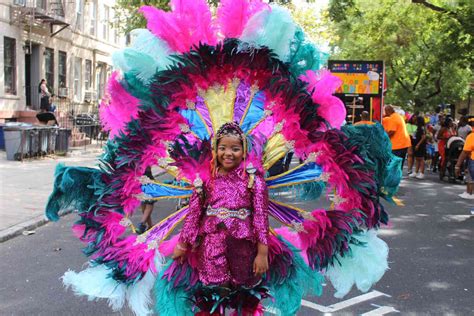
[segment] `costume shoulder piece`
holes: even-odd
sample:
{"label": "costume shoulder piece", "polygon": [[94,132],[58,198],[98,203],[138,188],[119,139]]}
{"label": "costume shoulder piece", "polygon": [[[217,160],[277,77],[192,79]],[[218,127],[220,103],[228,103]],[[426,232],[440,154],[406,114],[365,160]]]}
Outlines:
{"label": "costume shoulder piece", "polygon": [[[387,267],[388,247],[376,235],[376,229],[389,220],[380,199],[391,200],[401,178],[400,160],[391,154],[389,140],[380,125],[341,128],[346,115],[344,104],[332,94],[342,82],[326,70],[319,70],[326,57],[308,40],[285,8],[249,0],[222,0],[214,17],[205,0],[172,0],[170,13],[146,5],[139,10],[147,20],[147,29],[134,30],[132,46],[113,54],[115,69],[108,82],[106,94],[100,105],[101,122],[110,135],[99,163],[99,169],[58,166],[53,191],[46,208],[48,219],[57,220],[59,211],[71,207],[77,209],[80,218],[72,230],[86,245],[84,252],[90,259],[90,267],[79,273],[68,271],[62,280],[77,293],[94,298],[108,298],[113,309],[120,309],[126,301],[137,315],[149,313],[150,290],[155,286],[158,294],[155,298],[160,315],[185,315],[193,312],[191,303],[182,297],[198,283],[191,267],[179,266],[168,260],[175,239],[169,240],[173,230],[186,216],[189,208],[183,207],[165,218],[144,234],[136,234],[130,218],[142,200],[157,200],[189,197],[210,178],[214,134],[224,123],[237,122],[245,135],[247,155],[245,166],[247,172],[263,174],[291,150],[303,163],[279,175],[264,178],[270,193],[269,214],[283,226],[270,230],[270,266],[265,285],[274,299],[267,302],[288,316],[297,312],[303,294],[320,293],[324,276],[332,281],[339,297],[345,295],[354,284],[363,292],[380,279]],[[282,191],[291,192],[303,200],[317,199],[326,189],[333,202],[330,209],[302,209],[276,199]],[[169,184],[143,176],[150,166],[159,166],[183,185]]]}

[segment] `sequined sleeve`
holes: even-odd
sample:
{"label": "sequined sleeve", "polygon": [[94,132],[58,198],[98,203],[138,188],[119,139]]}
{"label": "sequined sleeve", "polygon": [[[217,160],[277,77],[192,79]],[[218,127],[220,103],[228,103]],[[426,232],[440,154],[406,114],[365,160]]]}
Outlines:
{"label": "sequined sleeve", "polygon": [[201,215],[202,207],[202,196],[195,191],[194,190],[189,202],[189,211],[184,223],[180,236],[179,240],[181,243],[185,243],[189,245],[194,245],[199,231]]}
{"label": "sequined sleeve", "polygon": [[253,222],[252,222],[255,234],[257,241],[263,244],[267,245],[268,230],[269,226],[268,217],[268,192],[266,184],[264,179],[261,175],[256,175],[254,184],[253,189]]}

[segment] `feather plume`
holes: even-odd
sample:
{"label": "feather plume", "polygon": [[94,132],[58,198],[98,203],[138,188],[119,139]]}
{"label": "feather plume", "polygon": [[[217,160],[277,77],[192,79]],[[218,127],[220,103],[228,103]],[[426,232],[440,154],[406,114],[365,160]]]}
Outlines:
{"label": "feather plume", "polygon": [[217,12],[217,22],[220,27],[221,33],[227,38],[238,38],[242,33],[249,19],[255,14],[264,9],[269,9],[268,5],[259,0],[254,1],[250,0],[224,0],[220,2]]}
{"label": "feather plume", "polygon": [[326,119],[333,128],[340,128],[344,121],[346,116],[346,110],[342,100],[332,95],[342,83],[341,79],[333,75],[328,70],[323,70],[319,72],[307,71],[305,75],[300,76],[300,79],[308,83],[308,89],[314,102],[319,105],[317,113]]}
{"label": "feather plume", "polygon": [[139,11],[144,14],[147,21],[147,28],[153,33],[168,44],[170,48],[178,52],[185,52],[201,42],[211,45],[215,45],[217,40],[215,33],[215,29],[212,23],[212,15],[206,1],[202,0],[172,0],[170,4],[172,9],[172,12],[166,12],[150,6],[142,6]]}
{"label": "feather plume", "polygon": [[131,120],[138,117],[138,112],[139,100],[128,93],[122,86],[118,79],[118,72],[113,72],[108,82],[106,98],[103,100],[99,109],[100,118],[104,129],[110,131],[110,137],[112,138],[116,136],[124,130],[126,124]]}

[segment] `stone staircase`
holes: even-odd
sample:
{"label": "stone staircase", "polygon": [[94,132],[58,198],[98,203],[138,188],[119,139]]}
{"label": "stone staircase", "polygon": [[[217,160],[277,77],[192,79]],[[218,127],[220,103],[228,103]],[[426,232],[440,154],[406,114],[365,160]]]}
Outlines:
{"label": "stone staircase", "polygon": [[66,114],[68,113],[62,112],[57,112],[56,118],[57,118],[60,127],[63,128],[68,128],[72,129],[71,138],[70,137],[69,147],[79,147],[89,145],[91,144],[91,139],[87,137],[85,133],[81,132],[78,127],[72,127],[74,126],[73,121],[73,119]]}
{"label": "stone staircase", "polygon": [[87,137],[85,133],[80,132],[78,128],[73,128],[72,131],[72,135],[71,140],[70,147],[77,147],[89,145],[91,144],[91,139]]}

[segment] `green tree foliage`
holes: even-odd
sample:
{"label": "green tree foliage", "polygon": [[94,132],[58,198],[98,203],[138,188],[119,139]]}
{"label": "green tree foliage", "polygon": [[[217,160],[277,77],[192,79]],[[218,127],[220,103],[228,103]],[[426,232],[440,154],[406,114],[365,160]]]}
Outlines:
{"label": "green tree foliage", "polygon": [[315,3],[311,3],[309,2],[302,5],[301,4],[297,6],[291,3],[285,6],[290,10],[292,17],[297,24],[302,28],[306,36],[314,43],[320,46],[326,46],[329,41],[331,35],[332,35],[329,31],[328,26],[326,22],[327,18],[327,12],[325,11],[319,12]]}
{"label": "green tree foliage", "polygon": [[388,84],[387,102],[402,105],[413,104],[416,109],[427,109],[442,102],[457,102],[466,98],[469,93],[469,83],[473,81],[473,45],[474,1],[469,0],[428,2],[420,0],[383,0],[379,1],[361,0],[330,0],[328,11],[333,33],[331,44],[334,53],[332,58],[375,60],[385,60]]}

